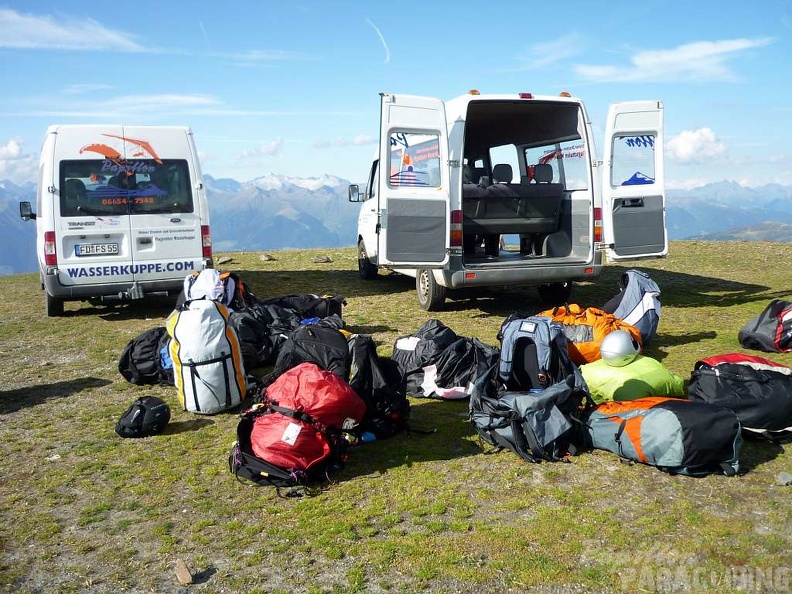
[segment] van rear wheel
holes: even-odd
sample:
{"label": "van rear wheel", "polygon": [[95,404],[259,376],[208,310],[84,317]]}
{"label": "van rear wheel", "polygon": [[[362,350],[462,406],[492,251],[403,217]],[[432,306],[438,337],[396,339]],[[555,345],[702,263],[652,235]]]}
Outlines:
{"label": "van rear wheel", "polygon": [[376,278],[378,274],[378,267],[371,262],[366,251],[363,241],[361,240],[358,244],[358,256],[359,276],[364,280],[372,280]]}
{"label": "van rear wheel", "polygon": [[46,313],[48,317],[58,317],[64,315],[64,300],[59,298],[54,297],[45,292],[46,300]]}
{"label": "van rear wheel", "polygon": [[431,270],[425,269],[419,269],[416,278],[416,288],[419,305],[423,310],[430,311],[436,311],[443,305],[447,293],[447,289],[437,283]]}
{"label": "van rear wheel", "polygon": [[566,281],[561,283],[552,283],[540,285],[538,288],[538,292],[541,299],[548,305],[555,306],[567,303],[571,293],[572,287],[571,282]]}

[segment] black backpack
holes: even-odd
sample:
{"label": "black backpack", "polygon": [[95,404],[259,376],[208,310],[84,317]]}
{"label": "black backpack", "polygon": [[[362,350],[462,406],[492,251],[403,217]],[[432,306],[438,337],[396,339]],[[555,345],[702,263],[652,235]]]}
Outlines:
{"label": "black backpack", "polygon": [[277,305],[286,309],[290,309],[298,314],[300,319],[323,318],[333,315],[343,318],[342,311],[346,302],[343,296],[307,294],[295,294],[265,300],[264,303],[270,305]]}
{"label": "black backpack", "polygon": [[118,369],[122,376],[129,382],[138,385],[157,384],[174,385],[173,370],[164,368],[162,364],[162,349],[168,346],[169,338],[165,326],[160,326],[145,331],[130,341],[123,350],[118,363]]}
{"label": "black backpack", "polygon": [[792,352],[792,302],[776,299],[770,302],[761,313],[746,323],[738,333],[738,339],[741,345],[745,348],[769,352]]}
{"label": "black backpack", "polygon": [[118,435],[125,438],[138,438],[153,435],[161,432],[169,422],[171,414],[169,406],[162,399],[152,396],[146,396],[137,399],[125,412],[116,423],[115,430]]}
{"label": "black backpack", "polygon": [[362,422],[356,429],[356,433],[361,436],[367,432],[372,434],[378,439],[383,439],[407,428],[410,412],[410,403],[406,395],[405,382],[397,364],[391,359],[378,356],[375,343],[370,335],[354,334],[348,338],[350,357],[350,385],[366,404],[366,414]]}
{"label": "black backpack", "polygon": [[[273,371],[262,378],[259,383],[259,388],[265,388],[271,384],[286,371],[304,362],[314,363],[322,369],[333,373],[345,381],[349,381],[350,369],[350,361],[349,348],[346,337],[333,323],[332,319],[326,324],[308,324],[300,326],[291,332],[280,346]],[[336,320],[340,319],[336,316],[332,316]]]}

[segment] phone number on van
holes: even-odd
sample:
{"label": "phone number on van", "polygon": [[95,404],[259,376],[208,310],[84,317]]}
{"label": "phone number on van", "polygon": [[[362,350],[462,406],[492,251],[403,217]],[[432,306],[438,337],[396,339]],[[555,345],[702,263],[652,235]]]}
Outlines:
{"label": "phone number on van", "polygon": [[190,271],[195,269],[195,262],[189,261],[184,262],[154,263],[144,264],[95,266],[78,268],[67,268],[68,275],[72,278],[94,277],[125,276],[139,274],[144,274],[168,272]]}

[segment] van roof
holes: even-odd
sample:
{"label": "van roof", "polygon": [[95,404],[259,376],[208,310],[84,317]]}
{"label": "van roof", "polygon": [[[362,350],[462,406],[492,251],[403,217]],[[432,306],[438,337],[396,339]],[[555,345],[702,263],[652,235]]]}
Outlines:
{"label": "van roof", "polygon": [[469,93],[449,100],[445,102],[446,114],[447,120],[450,122],[460,119],[464,120],[468,111],[468,105],[473,102],[486,102],[523,101],[569,103],[582,104],[581,99],[572,96],[550,95],[532,95],[529,97],[524,97],[522,93],[500,94],[475,94]]}

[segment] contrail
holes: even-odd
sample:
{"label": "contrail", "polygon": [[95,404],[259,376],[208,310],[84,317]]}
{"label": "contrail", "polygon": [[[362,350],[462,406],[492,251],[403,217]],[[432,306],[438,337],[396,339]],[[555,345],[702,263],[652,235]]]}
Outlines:
{"label": "contrail", "polygon": [[370,20],[366,17],[366,22],[372,27],[380,39],[383,46],[385,50],[386,54],[384,62],[385,64],[389,63],[390,57],[390,51],[384,37],[381,32],[375,24]]}
{"label": "contrail", "polygon": [[198,23],[199,27],[206,42],[208,47],[210,45],[206,32],[203,25],[201,21],[199,19]]}

